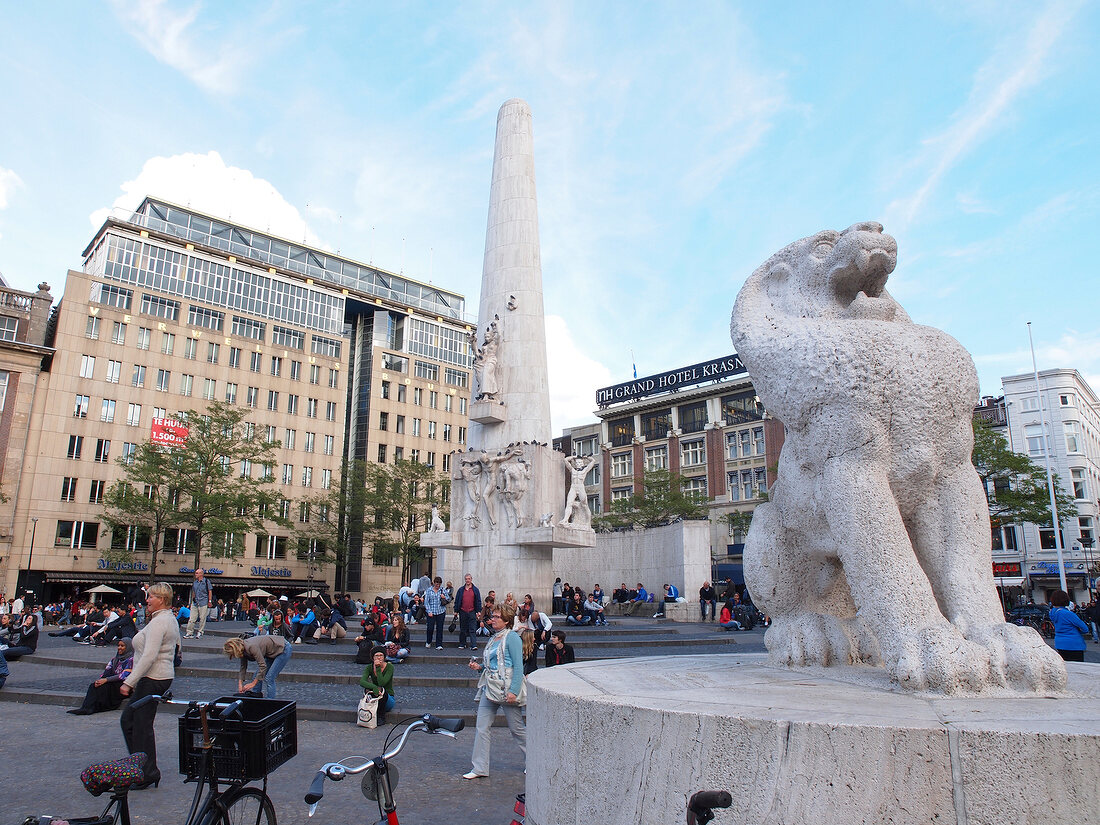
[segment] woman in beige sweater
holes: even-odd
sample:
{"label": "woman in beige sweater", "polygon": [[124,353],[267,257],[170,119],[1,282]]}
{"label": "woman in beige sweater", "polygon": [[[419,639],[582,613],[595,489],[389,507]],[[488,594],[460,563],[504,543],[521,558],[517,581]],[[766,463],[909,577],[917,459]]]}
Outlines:
{"label": "woman in beige sweater", "polygon": [[121,727],[129,753],[145,752],[147,759],[144,770],[146,781],[140,785],[132,786],[131,790],[140,790],[159,783],[161,774],[157,765],[154,722],[159,702],[151,702],[136,710],[131,707],[133,701],[149,695],[166,693],[174,677],[174,659],[176,647],[180,642],[179,627],[171,609],[173,596],[171,587],[164,583],[157,583],[148,588],[146,600],[146,625],[133,639],[134,659],[133,669],[120,688],[121,695],[130,699],[121,713]]}

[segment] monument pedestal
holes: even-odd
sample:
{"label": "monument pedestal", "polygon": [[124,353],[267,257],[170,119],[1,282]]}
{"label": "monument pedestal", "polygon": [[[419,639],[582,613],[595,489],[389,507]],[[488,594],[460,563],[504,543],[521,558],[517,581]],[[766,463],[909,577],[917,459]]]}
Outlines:
{"label": "monument pedestal", "polygon": [[1068,663],[1070,695],[1052,698],[1006,695],[960,698],[908,693],[892,688],[884,672],[873,668],[785,669],[766,665],[766,654],[729,654],[696,659],[669,657],[595,662],[541,669],[529,677],[528,740],[526,797],[528,825],[631,825],[683,821],[688,797],[697,790],[730,790],[734,807],[717,813],[716,824],[769,825],[812,823],[816,825],[946,823],[962,825],[1093,821],[1100,804],[1100,666]]}

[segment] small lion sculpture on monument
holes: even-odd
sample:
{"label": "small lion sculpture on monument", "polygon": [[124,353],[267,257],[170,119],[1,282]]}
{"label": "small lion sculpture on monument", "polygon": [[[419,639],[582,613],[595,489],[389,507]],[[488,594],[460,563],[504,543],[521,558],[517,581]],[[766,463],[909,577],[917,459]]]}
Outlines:
{"label": "small lion sculpture on monument", "polygon": [[1067,682],[1065,666],[1034,630],[1006,623],[992,578],[989,506],[972,462],[972,412],[980,390],[970,353],[944,331],[914,323],[884,287],[896,264],[896,241],[871,221],[840,232],[827,230],[789,244],[753,272],[738,295],[732,314],[731,337],[766,408],[785,425],[786,435],[769,501],[756,508],[744,552],[745,575],[754,599],[773,620],[765,638],[771,662],[788,666],[878,664],[905,690],[971,695],[991,690],[1042,693],[1061,691]]}

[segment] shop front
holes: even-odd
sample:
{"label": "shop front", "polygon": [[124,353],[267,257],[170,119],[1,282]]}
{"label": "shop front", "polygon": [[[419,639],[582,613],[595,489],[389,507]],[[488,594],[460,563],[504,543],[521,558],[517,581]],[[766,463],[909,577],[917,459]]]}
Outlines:
{"label": "shop front", "polygon": [[[93,571],[35,571],[35,578],[41,577],[40,586],[34,589],[47,604],[65,598],[87,598],[86,591],[98,585],[106,585],[121,591],[119,596],[108,595],[103,599],[110,603],[121,602],[132,589],[144,582],[150,582],[149,565],[144,562],[121,563],[100,559]],[[293,598],[311,589],[323,592],[329,589],[328,583],[322,580],[310,580],[296,576],[290,568],[261,564],[236,567],[235,575],[213,563],[203,567],[206,577],[212,582],[216,599],[227,601],[236,599],[243,593],[260,587],[277,597],[284,595]],[[186,600],[190,585],[194,578],[194,567],[180,564],[163,563],[158,565],[155,580],[169,584],[174,588],[177,605]]]}
{"label": "shop front", "polygon": [[[1062,588],[1057,562],[1033,562],[1028,565],[1027,572],[1031,598],[1037,603],[1049,603],[1049,594]],[[1064,569],[1069,598],[1076,603],[1086,602],[1089,589],[1087,566],[1084,561],[1064,561]]]}
{"label": "shop front", "polygon": [[1026,581],[1022,575],[1021,564],[1017,562],[999,562],[993,561],[993,570],[994,580],[1003,607],[1006,613],[1014,607],[1026,601],[1025,585]]}

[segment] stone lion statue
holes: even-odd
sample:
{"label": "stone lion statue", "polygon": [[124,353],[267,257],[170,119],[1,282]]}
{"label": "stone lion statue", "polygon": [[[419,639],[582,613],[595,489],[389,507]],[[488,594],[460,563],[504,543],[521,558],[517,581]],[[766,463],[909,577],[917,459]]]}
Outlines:
{"label": "stone lion statue", "polygon": [[732,313],[731,336],[767,409],[785,424],[786,435],[769,501],[756,508],[744,552],[745,574],[754,599],[774,620],[765,639],[772,663],[791,665],[881,664],[902,688],[941,693],[979,693],[996,685],[1016,691],[1051,692],[1065,687],[1066,667],[1034,630],[1005,623],[992,577],[989,507],[972,463],[972,410],[980,392],[972,358],[958,342],[938,329],[915,324],[884,287],[896,264],[896,241],[871,221],[840,232],[827,230],[789,244],[753,272],[739,294]]}

